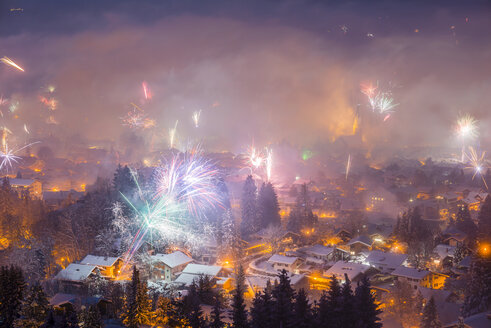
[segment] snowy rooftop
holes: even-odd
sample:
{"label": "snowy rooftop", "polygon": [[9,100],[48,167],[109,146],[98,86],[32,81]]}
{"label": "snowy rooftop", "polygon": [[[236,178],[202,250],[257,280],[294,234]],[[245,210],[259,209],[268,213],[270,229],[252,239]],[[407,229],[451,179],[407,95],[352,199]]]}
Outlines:
{"label": "snowy rooftop", "polygon": [[290,265],[294,263],[298,260],[298,257],[292,257],[275,254],[269,258],[268,262],[273,263],[280,263]]}
{"label": "snowy rooftop", "polygon": [[310,247],[303,249],[307,254],[311,254],[319,256],[327,256],[332,253],[335,249],[331,247],[324,246],[319,244],[317,244]]}
{"label": "snowy rooftop", "polygon": [[430,272],[426,270],[420,270],[403,266],[398,266],[392,273],[392,275],[415,279],[422,279],[427,276]]}
{"label": "snowy rooftop", "polygon": [[330,268],[324,272],[324,276],[328,277],[334,275],[340,279],[344,279],[344,274],[347,274],[348,278],[351,280],[360,274],[366,272],[370,267],[370,266],[359,263],[350,262],[338,261]]}
{"label": "snowy rooftop", "polygon": [[441,260],[442,259],[443,259],[449,256],[449,257],[453,257],[455,253],[456,247],[443,244],[440,244],[435,247],[434,252],[436,252]]}
{"label": "snowy rooftop", "polygon": [[120,257],[108,257],[91,255],[87,255],[84,259],[80,261],[80,264],[91,265],[103,267],[110,267],[114,265]]}
{"label": "snowy rooftop", "polygon": [[181,284],[188,286],[190,286],[193,282],[193,281],[198,279],[198,276],[194,274],[185,273],[181,273],[174,282],[174,283]]}
{"label": "snowy rooftop", "polygon": [[30,179],[26,179],[14,178],[10,178],[9,181],[10,185],[15,186],[21,186],[26,187],[31,185],[36,180]]}
{"label": "snowy rooftop", "polygon": [[161,262],[168,266],[168,267],[172,268],[185,264],[189,263],[193,261],[193,259],[182,252],[180,251],[175,251],[175,252],[168,254],[157,254],[151,257],[153,262]]}
{"label": "snowy rooftop", "polygon": [[218,274],[222,268],[221,266],[217,266],[205,265],[191,263],[186,266],[182,272],[187,274],[200,275],[200,274],[207,275],[214,277],[218,275]]}
{"label": "snowy rooftop", "polygon": [[[251,276],[247,276],[246,279],[247,284],[254,290],[257,288],[262,289],[266,288],[267,284],[268,279],[269,280],[272,286],[273,284],[274,287],[275,281],[278,281],[278,277],[273,277],[257,275],[253,275]],[[302,274],[288,274],[290,281],[291,284],[294,285],[301,281],[306,276]]]}
{"label": "snowy rooftop", "polygon": [[389,267],[395,268],[401,265],[405,262],[408,257],[406,254],[399,254],[388,252],[384,252],[376,250],[371,251],[365,261],[373,265],[385,265]]}
{"label": "snowy rooftop", "polygon": [[56,275],[55,279],[74,281],[82,281],[89,277],[93,273],[97,266],[92,265],[76,264],[73,263],[68,265],[68,267],[62,270]]}
{"label": "snowy rooftop", "polygon": [[361,243],[366,245],[370,247],[372,245],[372,241],[369,236],[361,235],[350,240],[347,244],[348,246],[352,245],[356,243]]}

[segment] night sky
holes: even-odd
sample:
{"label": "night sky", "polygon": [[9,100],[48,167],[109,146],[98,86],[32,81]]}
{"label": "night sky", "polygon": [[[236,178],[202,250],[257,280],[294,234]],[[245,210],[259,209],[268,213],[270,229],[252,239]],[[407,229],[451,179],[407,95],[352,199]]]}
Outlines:
{"label": "night sky", "polygon": [[[180,145],[200,139],[209,149],[239,151],[252,141],[262,145],[284,141],[301,147],[353,136],[353,121],[356,114],[361,119],[357,134],[361,142],[372,147],[391,148],[419,146],[442,147],[455,146],[454,125],[459,113],[469,113],[480,121],[479,145],[491,146],[491,134],[487,128],[491,123],[491,5],[488,1],[214,1],[61,1],[0,1],[0,55],[9,57],[25,69],[24,73],[4,65],[0,65],[0,96],[18,103],[17,113],[3,116],[3,123],[18,137],[25,123],[31,131],[29,138],[60,138],[69,143],[112,145],[117,148],[140,146],[147,148],[166,143],[167,131],[179,119],[178,136]],[[371,115],[359,86],[370,81],[390,90],[398,106],[386,122]],[[131,108],[131,102],[139,105],[157,124],[151,129],[136,131],[122,125],[121,119]],[[39,100],[48,85],[56,86],[57,109],[51,113]],[[194,127],[190,114],[202,109],[200,128]],[[147,82],[153,96],[150,101],[143,98],[142,81]]]}

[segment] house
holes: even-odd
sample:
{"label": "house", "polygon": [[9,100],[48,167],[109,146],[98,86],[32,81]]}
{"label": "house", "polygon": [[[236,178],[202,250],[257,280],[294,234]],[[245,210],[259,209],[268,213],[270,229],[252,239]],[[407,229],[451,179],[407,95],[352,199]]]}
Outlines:
{"label": "house", "polygon": [[443,244],[440,244],[435,247],[434,252],[437,256],[437,259],[441,262],[446,259],[449,258],[453,258],[455,253],[456,248],[457,247]]}
{"label": "house", "polygon": [[323,273],[323,277],[330,277],[334,275],[336,278],[342,282],[344,282],[345,278],[345,274],[347,275],[350,281],[359,281],[362,275],[366,273],[370,268],[370,266],[365,264],[350,262],[338,261],[330,268]]}
{"label": "house", "polygon": [[336,229],[334,233],[336,237],[340,238],[343,242],[345,242],[349,241],[352,237],[351,233],[344,229]]}
{"label": "house", "polygon": [[362,252],[371,250],[372,245],[372,241],[369,236],[361,235],[352,239],[346,244],[349,248],[351,254],[356,255],[357,255]]}
{"label": "house", "polygon": [[94,265],[90,265],[70,263],[67,267],[63,269],[56,275],[54,279],[60,281],[63,291],[71,293],[76,293],[80,291],[84,285],[85,282],[90,278],[99,275],[99,269]]}
{"label": "house", "polygon": [[8,179],[11,188],[17,192],[20,197],[26,190],[32,198],[39,199],[43,198],[42,188],[42,184],[40,181],[32,179],[12,178]]}
{"label": "house", "polygon": [[[274,286],[275,282],[278,282],[278,277],[273,277],[257,275],[251,276],[246,276],[246,283],[249,294],[253,297],[256,293],[264,291],[267,286],[267,282],[270,281],[271,285]],[[306,276],[302,274],[288,274],[292,288],[297,291],[303,288],[306,292],[309,288],[308,280]]]}
{"label": "house", "polygon": [[295,273],[298,269],[300,267],[302,260],[298,257],[294,257],[275,254],[269,258],[268,263],[272,264],[273,268],[278,271],[282,271],[284,269],[289,272],[291,273]]}
{"label": "house", "polygon": [[151,273],[152,279],[162,280],[169,281],[175,280],[178,273],[182,272],[189,263],[193,262],[192,258],[180,251],[176,251],[169,254],[156,254],[151,257],[153,268]]}
{"label": "house", "polygon": [[442,235],[444,239],[443,242],[444,243],[450,246],[456,246],[465,244],[467,240],[467,234],[452,226],[450,226],[442,232]]}
{"label": "house", "polygon": [[207,276],[218,286],[228,289],[232,288],[232,281],[230,278],[230,274],[227,269],[226,269],[221,266],[205,265],[192,263],[188,263],[185,267],[182,272],[174,281],[174,283],[186,286],[190,286],[193,282],[195,280],[199,279],[200,276]]}
{"label": "house", "polygon": [[98,274],[97,266],[93,265],[78,264],[72,263],[65,268],[60,271],[55,277],[55,279],[64,281],[77,282],[82,282],[91,276]]}
{"label": "house", "polygon": [[384,252],[375,250],[370,252],[368,256],[365,260],[365,262],[381,271],[383,273],[389,273],[394,271],[398,267],[406,263],[408,256],[405,254],[400,254],[389,252]]}
{"label": "house", "polygon": [[51,306],[56,309],[60,309],[64,310],[70,308],[74,310],[83,307],[96,306],[102,316],[106,315],[110,306],[111,306],[111,301],[101,296],[89,296],[85,297],[73,294],[56,293],[49,301]]}
{"label": "house", "polygon": [[312,246],[299,249],[299,252],[306,254],[310,258],[320,260],[320,262],[314,260],[314,262],[321,264],[324,262],[340,260],[345,260],[349,258],[349,253],[343,250],[339,249],[335,247],[329,247],[318,244]]}
{"label": "house", "polygon": [[421,270],[404,266],[400,266],[391,273],[399,281],[404,281],[408,283],[415,290],[419,287],[423,287],[435,289],[442,289],[444,285],[445,281],[448,276],[443,274],[432,272],[425,270]]}
{"label": "house", "polygon": [[121,267],[123,263],[122,259],[118,257],[108,257],[91,255],[87,255],[84,259],[80,261],[80,264],[96,266],[99,270],[101,275],[106,278],[115,278],[120,272]]}

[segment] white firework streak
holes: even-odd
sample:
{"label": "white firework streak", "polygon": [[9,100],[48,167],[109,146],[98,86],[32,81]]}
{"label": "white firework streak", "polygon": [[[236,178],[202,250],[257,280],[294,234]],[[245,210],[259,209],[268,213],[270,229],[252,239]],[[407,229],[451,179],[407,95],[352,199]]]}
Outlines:
{"label": "white firework streak", "polygon": [[192,116],[193,120],[194,123],[196,128],[200,127],[199,126],[199,121],[201,113],[201,110],[197,111],[195,111]]}
{"label": "white firework streak", "polygon": [[8,148],[8,144],[5,144],[5,149],[1,150],[0,153],[0,170],[6,169],[8,173],[8,171],[13,167],[13,165],[18,163],[21,158],[20,156],[14,155],[16,154],[24,149],[41,142],[34,142],[17,149],[11,150]]}
{"label": "white firework streak", "polygon": [[466,168],[475,170],[474,171],[474,173],[472,177],[473,181],[478,174],[480,176],[487,190],[488,186],[483,174],[485,169],[489,167],[488,162],[486,158],[486,152],[484,151],[480,153],[477,152],[473,147],[469,147],[469,153],[465,153],[465,157],[467,158],[469,162],[467,167]]}

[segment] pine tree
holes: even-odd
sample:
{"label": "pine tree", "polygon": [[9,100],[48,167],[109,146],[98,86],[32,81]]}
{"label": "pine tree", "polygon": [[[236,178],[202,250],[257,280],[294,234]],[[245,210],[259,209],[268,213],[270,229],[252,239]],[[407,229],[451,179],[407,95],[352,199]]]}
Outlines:
{"label": "pine tree", "polygon": [[65,309],[63,313],[60,322],[55,323],[55,327],[59,328],[63,327],[64,328],[79,328],[79,325],[76,311],[73,309],[74,308],[70,306]]}
{"label": "pine tree", "polygon": [[150,297],[149,299],[147,281],[141,281],[138,287],[137,296],[137,315],[136,317],[139,324],[149,324],[152,319],[152,303]]}
{"label": "pine tree", "polygon": [[267,328],[270,323],[270,322],[265,319],[263,308],[263,301],[262,294],[261,292],[257,292],[252,302],[252,305],[250,309],[251,321],[251,328]]}
{"label": "pine tree", "polygon": [[472,261],[470,271],[470,277],[465,293],[465,301],[462,310],[465,317],[469,316],[473,314],[485,311],[491,306],[491,260],[477,256]]}
{"label": "pine tree", "polygon": [[318,220],[317,216],[312,213],[312,207],[308,191],[307,185],[303,184],[300,192],[297,198],[296,204],[294,208],[290,213],[289,218],[287,224],[287,229],[296,233],[300,233],[302,229],[310,229],[316,224]]}
{"label": "pine tree", "polygon": [[133,269],[132,278],[127,290],[125,304],[125,310],[123,314],[123,321],[125,325],[129,328],[138,328],[138,324],[139,324],[137,316],[138,314],[138,302],[137,302],[139,286],[140,285],[139,272],[134,265]]}
{"label": "pine tree", "polygon": [[81,316],[81,327],[86,328],[101,328],[103,327],[103,323],[100,312],[97,306],[92,305],[84,310]]}
{"label": "pine tree", "polygon": [[278,284],[274,287],[272,292],[274,303],[273,321],[274,325],[272,326],[283,328],[292,326],[293,322],[293,304],[295,293],[291,286],[287,271],[283,269],[278,276],[279,280]]}
{"label": "pine tree", "polygon": [[260,228],[257,221],[258,216],[257,209],[257,188],[255,184],[254,180],[250,174],[246,180],[244,184],[242,196],[241,207],[242,218],[241,225],[241,233],[244,238],[252,233],[257,232]]}
{"label": "pine tree", "polygon": [[433,296],[432,296],[424,308],[421,323],[421,328],[440,328],[443,326],[442,325],[438,317],[438,315],[435,302]]}
{"label": "pine tree", "polygon": [[233,294],[232,309],[232,318],[233,322],[232,327],[237,328],[248,328],[249,326],[244,298],[245,286],[245,274],[242,266],[240,265],[237,270],[236,282],[236,286],[235,290]]}
{"label": "pine tree", "polygon": [[281,218],[279,213],[280,209],[278,200],[277,195],[271,182],[263,183],[259,192],[258,199],[258,207],[259,223],[262,229],[272,225],[276,226],[281,224]]}
{"label": "pine tree", "polygon": [[489,236],[491,236],[491,195],[488,195],[485,200],[483,205],[482,206],[478,216],[478,228],[480,236],[485,239],[489,239]]}
{"label": "pine tree", "polygon": [[342,327],[346,328],[355,327],[356,321],[356,314],[354,304],[354,297],[351,285],[351,282],[345,273],[345,282],[342,287],[341,292],[341,301],[342,313],[341,315]]}
{"label": "pine tree", "polygon": [[456,265],[460,263],[465,257],[469,255],[469,251],[467,247],[464,245],[459,243],[456,247],[454,254],[453,261],[454,264]]}
{"label": "pine tree", "polygon": [[378,316],[382,311],[377,308],[379,307],[375,304],[375,300],[370,289],[370,284],[368,278],[364,275],[360,283],[359,282],[355,292],[355,303],[357,319],[356,328],[378,328],[383,327]]}
{"label": "pine tree", "polygon": [[23,328],[35,328],[39,327],[44,323],[48,313],[49,307],[49,303],[43,290],[39,283],[37,283],[31,287],[27,296],[23,302],[22,307],[20,314],[20,318],[16,319],[14,323],[14,327]]}
{"label": "pine tree", "polygon": [[127,196],[132,193],[132,192],[136,186],[134,179],[130,170],[126,165],[123,167],[119,164],[114,175],[113,182],[113,187],[116,192]]}
{"label": "pine tree", "polygon": [[329,322],[329,326],[335,328],[339,327],[340,328],[342,327],[343,320],[342,315],[343,315],[342,308],[343,303],[342,302],[341,286],[334,275],[330,277],[329,290],[327,294],[328,304]]}
{"label": "pine tree", "polygon": [[12,266],[10,267],[0,267],[0,327],[11,328],[20,314],[25,284],[23,277],[22,270],[17,267]]}
{"label": "pine tree", "polygon": [[477,228],[472,219],[467,205],[462,205],[464,206],[459,207],[456,217],[456,221],[455,222],[456,228],[465,233],[470,237],[472,238],[476,236],[477,232]]}
{"label": "pine tree", "polygon": [[222,328],[226,325],[225,324],[222,320],[222,310],[223,306],[220,300],[220,297],[216,296],[213,308],[211,315],[211,321],[209,325],[210,328]]}
{"label": "pine tree", "polygon": [[295,302],[293,308],[293,327],[304,328],[308,328],[312,326],[313,322],[313,316],[311,304],[308,302],[307,294],[304,289],[300,289],[295,298]]}
{"label": "pine tree", "polygon": [[315,309],[315,325],[316,327],[325,328],[330,328],[330,310],[329,297],[326,291],[324,291],[321,296],[317,305]]}

